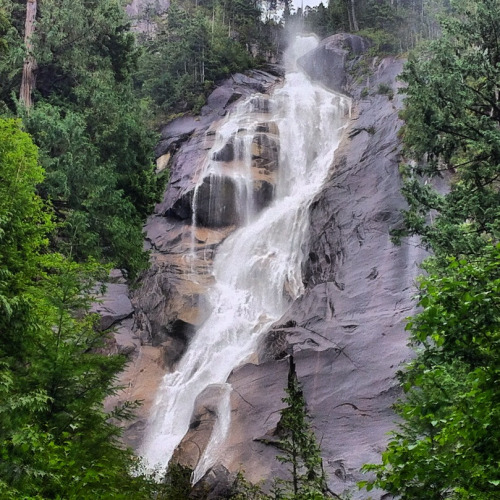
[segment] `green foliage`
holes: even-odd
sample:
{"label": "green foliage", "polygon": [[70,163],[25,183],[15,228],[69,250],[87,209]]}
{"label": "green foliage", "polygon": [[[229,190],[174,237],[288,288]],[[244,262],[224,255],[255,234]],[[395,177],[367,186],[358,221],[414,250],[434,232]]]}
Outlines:
{"label": "green foliage", "polygon": [[16,14],[19,9],[15,2],[4,0],[0,0],[0,113],[3,114],[8,111],[7,104],[13,107],[12,93],[18,91],[21,82],[24,54],[22,43],[22,24]]}
{"label": "green foliage", "polygon": [[[243,471],[239,471],[236,478],[235,482],[233,486],[233,491],[229,497],[232,500],[263,500],[272,498],[274,497],[264,494],[259,485],[253,484],[246,480]],[[273,498],[277,498],[276,496]]]}
{"label": "green foliage", "polygon": [[10,24],[7,17],[4,12],[3,13],[0,9],[0,54],[4,53],[7,51],[8,47],[6,36],[8,32],[10,25]]}
{"label": "green foliage", "polygon": [[[408,84],[406,106],[403,116],[406,122],[404,134],[405,152],[416,164],[411,168],[413,175],[405,182],[404,191],[410,208],[405,214],[405,228],[395,233],[397,237],[420,233],[424,242],[438,254],[474,254],[481,251],[491,237],[497,241],[500,235],[498,227],[500,199],[497,182],[500,169],[500,113],[498,109],[499,54],[495,35],[500,27],[500,3],[492,0],[485,0],[480,2],[461,2],[457,7],[460,17],[447,19],[443,26],[443,38],[433,43],[418,57],[411,57],[402,77]],[[451,191],[444,195],[435,191],[428,179],[444,175],[454,175]],[[428,216],[433,211],[432,225]]]}
{"label": "green foliage", "polygon": [[48,175],[40,189],[41,196],[52,201],[59,223],[59,230],[52,243],[59,250],[83,260],[90,257],[106,260],[128,270],[132,276],[147,265],[147,256],[142,251],[142,221],[151,211],[161,188],[155,179],[151,155],[155,137],[146,127],[143,109],[133,90],[132,79],[139,55],[122,6],[114,0],[105,0],[90,3],[83,0],[40,1],[33,43],[33,53],[38,65],[33,109],[28,112],[12,97],[18,93],[24,55],[22,32],[24,26],[25,2],[6,2],[0,0],[0,12],[3,4],[9,24],[5,37],[7,52],[0,62],[0,97],[11,112],[22,117],[26,128],[40,149],[40,160]]}
{"label": "green foliage", "polygon": [[282,436],[278,444],[284,454],[278,456],[277,460],[290,466],[291,481],[278,481],[283,488],[278,498],[311,499],[321,499],[329,497],[326,482],[326,478],[322,464],[321,451],[310,423],[310,417],[307,411],[306,403],[301,386],[297,378],[293,356],[290,356],[290,367],[286,391],[287,395],[282,401],[287,405],[281,412],[281,417],[279,423],[279,432]]}
{"label": "green foliage", "polygon": [[377,93],[382,95],[386,95],[391,101],[393,99],[394,93],[393,89],[388,85],[384,83],[380,83],[377,89]]}
{"label": "green foliage", "polygon": [[35,194],[35,188],[43,179],[43,170],[38,164],[37,150],[28,134],[21,130],[19,121],[0,118],[0,244],[3,250],[0,256],[0,284],[7,278],[9,285],[4,289],[15,294],[35,275],[39,251],[47,246],[47,234],[52,228],[49,216],[45,210],[42,200]]}
{"label": "green foliage", "polygon": [[399,52],[400,46],[398,39],[389,31],[377,28],[366,28],[356,33],[366,38],[371,42],[371,46],[366,53],[371,56],[382,56],[388,54],[394,54]]}
{"label": "green foliage", "polygon": [[250,48],[262,53],[267,45],[267,36],[260,18],[260,10],[256,3],[239,0],[215,0],[195,6],[188,2],[172,1],[167,14],[155,18],[157,30],[154,36],[145,39],[142,44],[144,51],[137,78],[137,85],[141,86],[143,95],[152,98],[158,113],[163,116],[188,111],[199,111],[214,83],[234,73],[244,71],[255,64],[250,52]]}
{"label": "green foliage", "polygon": [[28,134],[22,131],[17,121],[0,119],[0,434],[0,497],[8,499],[79,498],[150,499],[156,489],[144,476],[131,474],[137,461],[130,452],[118,443],[119,430],[109,418],[126,418],[130,413],[131,407],[116,408],[110,415],[104,412],[102,404],[105,397],[115,392],[114,378],[126,361],[123,357],[100,354],[99,349],[104,345],[105,335],[96,328],[96,316],[88,313],[96,291],[96,283],[103,280],[108,271],[94,262],[78,264],[57,253],[48,253],[47,236],[53,228],[49,210],[34,190],[43,179],[43,172],[37,163],[37,150]]}
{"label": "green foliage", "polygon": [[430,2],[423,0],[330,0],[325,8],[322,2],[318,7],[312,8],[306,7],[303,13],[300,9],[286,21],[305,27],[321,36],[325,36],[332,33],[347,32],[354,32],[371,40],[373,45],[369,53],[374,56],[390,53],[397,53],[404,52],[414,47],[423,40],[439,36],[439,26],[436,20],[441,14],[449,12],[450,8],[448,0],[434,0]]}

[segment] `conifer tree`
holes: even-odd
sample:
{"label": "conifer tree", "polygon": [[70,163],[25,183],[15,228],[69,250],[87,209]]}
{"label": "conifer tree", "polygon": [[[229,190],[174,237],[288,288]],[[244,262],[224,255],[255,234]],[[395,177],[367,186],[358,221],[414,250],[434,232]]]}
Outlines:
{"label": "conifer tree", "polygon": [[97,280],[103,280],[104,269],[96,263],[77,264],[60,254],[49,252],[48,235],[54,229],[50,209],[36,193],[36,187],[43,179],[43,172],[37,161],[37,150],[28,134],[22,131],[19,121],[0,119],[0,497],[7,500],[52,498],[83,499],[107,498],[112,499],[150,499],[155,488],[144,476],[131,474],[136,462],[131,452],[118,443],[119,430],[109,419],[127,417],[130,407],[118,408],[110,415],[103,411],[103,399],[114,392],[114,378],[126,361],[122,356],[108,356],[97,351],[104,341],[104,334],[95,328],[96,317],[88,314]]}
{"label": "conifer tree", "polygon": [[281,416],[278,427],[281,438],[278,445],[284,454],[277,456],[277,460],[290,466],[291,481],[279,481],[279,484],[285,487],[285,491],[290,490],[291,496],[278,496],[278,498],[308,499],[312,500],[316,499],[331,498],[326,482],[326,478],[322,463],[321,450],[311,426],[310,417],[301,385],[298,380],[293,355],[290,355],[289,360],[290,364],[286,394],[282,401],[288,406],[281,410]]}

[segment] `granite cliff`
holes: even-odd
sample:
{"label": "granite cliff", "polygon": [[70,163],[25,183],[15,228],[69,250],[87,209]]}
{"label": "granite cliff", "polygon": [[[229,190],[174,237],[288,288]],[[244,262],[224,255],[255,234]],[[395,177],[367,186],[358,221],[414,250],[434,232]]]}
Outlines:
{"label": "granite cliff", "polygon": [[[322,450],[331,490],[338,493],[354,489],[354,498],[366,498],[366,493],[356,491],[355,482],[362,478],[359,470],[363,463],[377,461],[395,420],[391,407],[399,393],[394,374],[410,353],[405,343],[404,320],[412,311],[413,282],[423,253],[414,240],[398,248],[390,242],[389,230],[400,222],[399,210],[404,207],[398,170],[400,151],[398,113],[402,105],[396,78],[404,62],[394,57],[380,58],[367,56],[368,42],[354,35],[334,35],[300,60],[300,64],[313,80],[353,98],[352,113],[332,162],[328,179],[310,207],[310,230],[303,269],[304,294],[292,302],[284,316],[270,328],[252,358],[235,369],[229,377],[231,413],[229,436],[218,451],[218,465],[209,472],[205,481],[214,488],[208,498],[220,498],[219,485],[242,467],[251,481],[268,480],[282,473],[282,465],[275,460],[278,451],[274,444],[288,372],[288,355],[292,353]],[[272,200],[280,142],[272,122],[268,119],[269,107],[265,94],[278,83],[280,78],[263,72],[254,72],[235,76],[212,93],[200,117],[184,117],[165,126],[157,152],[159,169],[170,167],[171,178],[163,199],[146,225],[147,245],[152,253],[152,265],[133,294],[134,316],[133,337],[142,344],[131,355],[131,363],[122,380],[128,387],[118,398],[145,400],[137,420],[125,431],[125,439],[136,448],[140,445],[155,390],[163,373],[174,369],[198,325],[204,322],[203,297],[211,283],[210,264],[218,245],[239,225],[238,207],[234,206],[234,181],[226,173],[239,162],[237,136],[218,152],[222,174],[197,181],[208,151],[212,148],[218,121],[237,102],[255,92],[261,93],[250,101],[250,112],[258,114],[261,122],[252,142],[253,187],[260,210]],[[211,386],[197,398],[189,430],[173,456],[177,461],[195,467],[217,420],[218,386]],[[223,202],[214,207],[209,198],[216,191]],[[187,269],[185,254],[195,252]],[[190,278],[195,270],[199,278],[195,284]],[[372,493],[372,498],[382,498],[383,493]]]}

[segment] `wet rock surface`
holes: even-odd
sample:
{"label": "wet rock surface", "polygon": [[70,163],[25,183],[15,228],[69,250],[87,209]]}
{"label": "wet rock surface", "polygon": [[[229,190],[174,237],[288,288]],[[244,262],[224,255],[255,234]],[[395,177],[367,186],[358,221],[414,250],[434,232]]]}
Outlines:
{"label": "wet rock surface", "polygon": [[[128,317],[134,312],[130,334],[141,347],[131,355],[129,366],[117,382],[127,388],[106,404],[119,402],[129,399],[139,399],[145,401],[137,413],[137,419],[126,427],[124,437],[125,443],[138,449],[156,391],[164,374],[172,370],[183,354],[196,329],[205,319],[205,293],[212,283],[211,266],[215,249],[236,227],[240,220],[234,197],[236,187],[230,175],[241,167],[241,157],[220,160],[220,171],[217,176],[203,174],[210,151],[215,144],[217,128],[221,119],[242,99],[260,92],[267,92],[279,82],[279,77],[260,71],[251,71],[244,75],[235,75],[224,82],[209,97],[200,117],[184,116],[169,123],[162,129],[162,138],[156,149],[158,171],[169,166],[170,180],[163,198],[145,225],[146,238],[145,247],[151,251],[151,267],[142,277],[137,288],[131,294],[131,302],[127,297]],[[263,208],[272,199],[274,176],[277,166],[277,147],[274,124],[268,122],[266,97],[263,93],[249,106],[262,126],[256,141],[256,150],[251,159],[254,180],[252,186],[257,207]],[[213,206],[213,190],[223,191],[222,203]],[[104,315],[103,322],[113,320]],[[273,151],[267,152],[267,143]],[[193,213],[193,205],[198,208]]]}
{"label": "wet rock surface", "polygon": [[[254,356],[231,373],[231,426],[225,446],[219,452],[216,465],[205,478],[214,496],[243,465],[247,479],[257,482],[285,476],[283,465],[277,461],[276,433],[288,374],[288,355],[292,352],[321,448],[330,487],[336,494],[351,490],[355,499],[367,499],[367,492],[358,492],[355,483],[364,478],[359,471],[362,464],[379,460],[395,418],[391,408],[399,393],[394,374],[410,355],[404,332],[404,319],[413,312],[413,281],[424,254],[413,240],[397,248],[390,241],[389,230],[400,222],[399,210],[404,207],[398,171],[401,96],[397,95],[396,75],[402,70],[402,61],[394,58],[361,58],[360,54],[368,45],[357,36],[331,36],[301,62],[312,78],[355,97],[352,116],[332,163],[331,174],[321,193],[315,198],[310,209],[311,228],[304,267],[305,291],[263,340]],[[147,245],[152,251],[152,266],[133,295],[135,311],[133,332],[143,343],[126,378],[127,392],[117,397],[147,399],[138,419],[125,433],[126,441],[137,448],[144,430],[146,417],[162,374],[176,366],[197,325],[203,323],[205,292],[211,283],[210,262],[218,245],[231,233],[238,222],[237,215],[222,211],[217,223],[213,223],[209,197],[194,194],[209,151],[215,144],[217,122],[240,95],[246,97],[261,85],[275,85],[274,78],[254,72],[247,77],[235,77],[209,100],[200,118],[184,117],[166,126],[157,156],[170,155],[171,180],[164,197],[146,225]],[[262,189],[262,207],[272,198],[273,178],[278,167],[274,159],[279,147],[273,122],[269,120],[270,101],[256,96],[248,106],[260,117],[252,154],[255,190]],[[190,429],[174,456],[179,462],[195,466],[216,420],[217,390],[212,388],[198,398]],[[218,174],[223,177],[228,169],[239,168],[240,159],[235,142],[217,150]],[[194,196],[200,196],[194,204],[205,208],[207,221],[192,228]],[[382,492],[371,492],[372,499],[382,499]],[[393,91],[380,94],[380,83]],[[206,182],[209,194],[213,179]]]}
{"label": "wet rock surface", "polygon": [[[273,444],[287,375],[287,354],[294,353],[298,377],[302,384],[322,453],[330,487],[336,494],[352,491],[354,499],[367,499],[367,492],[357,492],[356,482],[366,478],[359,472],[363,463],[378,462],[388,438],[387,432],[394,428],[395,416],[391,408],[400,392],[394,374],[411,355],[404,331],[405,318],[413,312],[414,279],[424,254],[415,241],[409,241],[399,248],[391,244],[389,230],[400,222],[399,211],[406,205],[401,195],[398,168],[400,149],[398,134],[401,124],[397,114],[402,104],[394,77],[401,71],[403,62],[393,57],[381,60],[369,60],[371,70],[365,81],[354,74],[344,73],[341,86],[359,98],[363,90],[366,97],[355,101],[352,116],[334,160],[328,182],[312,204],[310,211],[311,232],[304,271],[305,294],[296,301],[263,341],[257,354],[258,359],[235,370],[229,379],[233,387],[231,428],[226,446],[220,453],[220,462],[231,472],[243,462],[248,480],[257,481],[285,474],[283,468],[275,459],[280,450]],[[380,83],[390,86],[394,95],[381,95],[378,91]],[[384,493],[371,491],[370,498],[381,499]],[[338,75],[332,85],[337,88],[340,80]],[[340,50],[346,50],[342,37]],[[321,75],[312,74],[326,83]]]}
{"label": "wet rock surface", "polygon": [[188,431],[177,448],[172,458],[173,461],[187,467],[194,469],[202,456],[210,440],[211,435],[218,417],[218,406],[221,398],[225,391],[224,387],[219,385],[210,385],[197,397],[195,403]]}
{"label": "wet rock surface", "polygon": [[362,55],[368,48],[370,44],[366,39],[357,35],[341,33],[329,37],[321,41],[318,47],[298,60],[298,65],[314,80],[320,82],[329,88],[341,93],[348,94],[348,84],[350,79],[346,71],[356,57]]}

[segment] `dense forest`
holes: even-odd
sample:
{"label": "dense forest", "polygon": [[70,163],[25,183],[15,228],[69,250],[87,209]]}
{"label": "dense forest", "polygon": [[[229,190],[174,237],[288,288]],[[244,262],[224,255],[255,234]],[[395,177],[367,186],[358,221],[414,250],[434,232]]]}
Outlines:
{"label": "dense forest", "polygon": [[[401,79],[406,83],[403,138],[405,163],[400,166],[408,205],[403,225],[394,230],[395,241],[418,234],[434,256],[426,261],[419,289],[421,312],[407,323],[417,357],[399,375],[406,395],[396,408],[403,422],[394,433],[381,465],[366,465],[375,479],[361,487],[380,487],[404,499],[489,499],[497,497],[500,484],[499,456],[500,230],[500,102],[500,0],[333,0],[317,7],[295,10],[289,0],[173,0],[165,13],[152,2],[139,21],[143,28],[135,31],[120,0],[0,0],[0,497],[6,499],[185,498],[186,471],[174,471],[174,479],[160,484],[142,473],[140,460],[120,445],[117,421],[130,417],[134,405],[115,408],[110,416],[103,411],[102,400],[116,391],[115,380],[127,359],[101,354],[107,335],[95,328],[97,318],[89,312],[93,296],[112,266],[124,269],[131,281],[147,267],[148,255],[143,250],[142,225],[167,181],[155,175],[152,153],[159,124],[183,113],[197,113],[218,81],[235,72],[278,62],[289,34],[299,29],[323,36],[342,31],[357,32],[373,41],[368,58],[396,52],[409,58]],[[301,466],[316,471],[320,460],[318,447],[310,433],[300,388],[292,377],[285,402],[289,407],[290,428],[304,436]],[[319,471],[304,494],[296,490],[276,492],[274,498],[325,498],[324,478]],[[260,498],[261,492],[240,478],[233,498]],[[436,189],[434,179],[444,177],[451,187],[445,192]]]}

